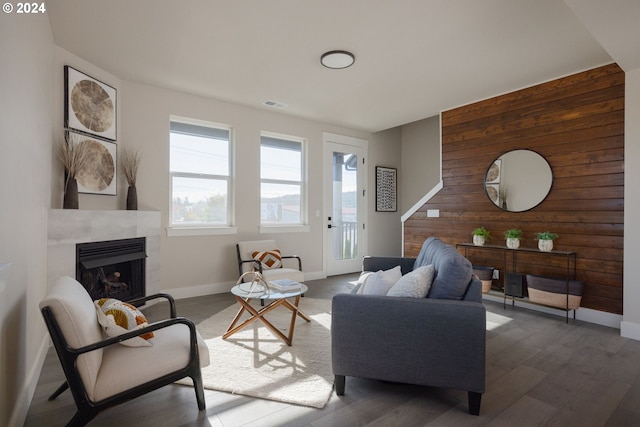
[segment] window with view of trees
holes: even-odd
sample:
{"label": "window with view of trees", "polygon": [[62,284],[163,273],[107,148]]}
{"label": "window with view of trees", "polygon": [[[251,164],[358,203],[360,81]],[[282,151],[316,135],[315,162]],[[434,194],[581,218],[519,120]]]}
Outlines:
{"label": "window with view of trees", "polygon": [[305,202],[303,179],[305,175],[304,170],[303,140],[263,133],[261,136],[260,153],[261,203],[261,225],[301,225],[305,220],[304,208]]}
{"label": "window with view of trees", "polygon": [[183,122],[172,119],[170,125],[170,164],[171,186],[171,226],[230,226],[233,221],[230,217],[231,169],[230,129],[219,125],[197,124]]}

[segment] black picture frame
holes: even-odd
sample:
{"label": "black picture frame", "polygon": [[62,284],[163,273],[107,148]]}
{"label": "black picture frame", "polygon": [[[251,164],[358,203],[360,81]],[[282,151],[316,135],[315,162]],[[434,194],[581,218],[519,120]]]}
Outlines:
{"label": "black picture frame", "polygon": [[76,176],[79,193],[117,196],[117,146],[115,142],[108,141],[85,134],[71,131],[69,129],[69,140],[76,144],[82,144],[86,145],[88,152],[88,158],[84,167],[79,170]]}
{"label": "black picture frame", "polygon": [[376,211],[381,212],[397,212],[397,169],[389,167],[376,166]]}
{"label": "black picture frame", "polygon": [[117,138],[117,93],[116,89],[66,64],[64,68],[64,78],[65,98],[64,127],[81,133],[93,135],[115,142]]}

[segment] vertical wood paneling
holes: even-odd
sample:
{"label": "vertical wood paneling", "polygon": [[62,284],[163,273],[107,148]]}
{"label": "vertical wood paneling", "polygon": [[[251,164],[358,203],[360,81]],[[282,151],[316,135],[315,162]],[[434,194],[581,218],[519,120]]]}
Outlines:
{"label": "vertical wood paneling", "polygon": [[[581,306],[622,315],[622,278],[624,219],[624,72],[615,64],[598,68],[441,113],[442,116],[443,189],[404,223],[404,251],[406,256],[416,256],[426,236],[437,236],[451,244],[471,241],[471,230],[484,225],[492,234],[491,244],[504,245],[503,232],[510,228],[523,229],[522,247],[536,247],[535,232],[549,230],[560,234],[554,245],[557,250],[577,252],[577,278],[586,284]],[[551,192],[544,202],[532,210],[519,213],[504,212],[490,202],[484,191],[484,174],[494,159],[511,149],[531,149],[544,156],[552,167],[554,178]],[[554,267],[533,261],[524,268],[532,274],[555,275]],[[440,218],[427,218],[426,209],[440,209]],[[488,260],[471,260],[477,264]]]}

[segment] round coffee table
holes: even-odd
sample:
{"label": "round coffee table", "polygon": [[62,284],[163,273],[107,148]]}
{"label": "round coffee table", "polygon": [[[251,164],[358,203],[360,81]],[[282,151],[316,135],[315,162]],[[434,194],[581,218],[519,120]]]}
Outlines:
{"label": "round coffee table", "polygon": [[[251,288],[251,283],[243,283],[232,287],[231,292],[237,301],[241,306],[222,338],[225,339],[231,336],[256,320],[260,320],[268,329],[288,345],[292,345],[294,331],[296,318],[298,316],[310,323],[310,318],[298,309],[301,297],[304,293],[308,291],[308,287],[303,283],[299,289],[288,291],[280,291],[272,289],[270,291],[266,291],[261,287],[250,292]],[[264,317],[268,313],[281,305],[287,308],[292,312],[288,337]],[[264,306],[257,310],[250,304],[250,299],[258,299],[264,301],[270,301]],[[240,318],[245,311],[249,313],[250,317],[241,323],[237,324]],[[294,303],[290,302],[287,298],[294,298]]]}

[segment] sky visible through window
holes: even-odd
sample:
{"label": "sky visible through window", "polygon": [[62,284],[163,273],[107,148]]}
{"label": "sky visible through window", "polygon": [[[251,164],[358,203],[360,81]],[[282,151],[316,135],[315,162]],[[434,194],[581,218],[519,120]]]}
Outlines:
{"label": "sky visible through window", "polygon": [[[200,137],[175,133],[171,133],[170,170],[174,172],[181,172],[222,176],[229,176],[228,141],[217,139]],[[214,185],[211,180],[192,178],[183,178],[173,184],[174,198],[179,197],[183,199],[187,198],[193,203],[206,200],[213,195],[226,194],[226,182],[221,185]]]}
{"label": "sky visible through window", "polygon": [[[229,172],[228,149],[229,141],[211,138],[206,138],[176,133],[171,133],[170,168],[172,172],[181,172],[228,176]],[[301,152],[292,150],[285,150],[261,146],[261,179],[288,180],[301,183]],[[213,185],[210,180],[200,179],[181,179],[174,187],[174,197],[187,198],[193,203],[205,200],[213,195],[226,194],[226,185]],[[267,198],[283,196],[290,193],[291,186],[275,184],[270,184],[267,193],[263,192],[262,197]],[[356,173],[343,173],[342,190],[346,192],[351,191],[356,191]]]}

